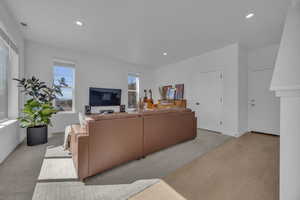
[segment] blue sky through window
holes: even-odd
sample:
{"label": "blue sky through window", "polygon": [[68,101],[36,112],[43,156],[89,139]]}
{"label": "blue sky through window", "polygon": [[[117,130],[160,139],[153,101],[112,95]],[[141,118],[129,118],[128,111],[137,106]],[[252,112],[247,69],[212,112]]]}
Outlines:
{"label": "blue sky through window", "polygon": [[136,81],[136,77],[134,76],[129,75],[128,78],[128,84],[134,84]]}
{"label": "blue sky through window", "polygon": [[138,89],[135,87],[137,87],[136,83],[137,85],[137,77],[132,75],[128,75],[128,89],[130,90],[134,90]]}
{"label": "blue sky through window", "polygon": [[54,66],[54,84],[58,84],[58,80],[59,80],[63,77],[65,78],[66,84],[71,88],[62,88],[63,97],[58,97],[61,99],[72,99],[72,89],[74,86],[74,69],[70,67],[56,66]]}

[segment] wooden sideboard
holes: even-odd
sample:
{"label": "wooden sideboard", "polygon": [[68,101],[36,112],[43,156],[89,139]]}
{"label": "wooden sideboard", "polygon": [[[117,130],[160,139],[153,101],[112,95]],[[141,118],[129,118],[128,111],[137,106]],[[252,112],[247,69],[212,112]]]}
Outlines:
{"label": "wooden sideboard", "polygon": [[175,107],[182,108],[186,108],[187,103],[188,102],[184,99],[180,100],[158,100],[158,105],[156,106],[160,109],[167,108],[177,108]]}

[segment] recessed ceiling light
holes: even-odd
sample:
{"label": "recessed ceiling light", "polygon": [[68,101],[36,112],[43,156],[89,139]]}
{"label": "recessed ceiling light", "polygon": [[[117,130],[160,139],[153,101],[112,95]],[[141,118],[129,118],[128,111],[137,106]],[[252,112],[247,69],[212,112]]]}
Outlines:
{"label": "recessed ceiling light", "polygon": [[246,15],[246,19],[250,19],[250,18],[254,17],[254,13],[250,13]]}
{"label": "recessed ceiling light", "polygon": [[167,52],[164,52],[163,55],[166,56],[167,54]]}
{"label": "recessed ceiling light", "polygon": [[75,24],[78,26],[83,26],[83,22],[78,20],[74,22],[76,23]]}

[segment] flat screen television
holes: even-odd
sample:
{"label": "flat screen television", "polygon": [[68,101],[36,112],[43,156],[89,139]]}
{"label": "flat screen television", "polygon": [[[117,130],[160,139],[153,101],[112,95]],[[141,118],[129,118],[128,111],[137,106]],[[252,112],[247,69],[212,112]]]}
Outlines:
{"label": "flat screen television", "polygon": [[89,105],[92,106],[120,106],[121,102],[121,89],[115,89],[99,88],[95,88],[91,87],[90,89],[89,87]]}

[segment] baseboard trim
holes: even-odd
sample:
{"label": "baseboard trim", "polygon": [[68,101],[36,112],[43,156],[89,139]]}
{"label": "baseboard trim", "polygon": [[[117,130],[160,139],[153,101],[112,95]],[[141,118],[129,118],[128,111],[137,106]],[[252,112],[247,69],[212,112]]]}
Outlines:
{"label": "baseboard trim", "polygon": [[248,131],[251,133],[261,134],[265,135],[278,136],[278,137],[281,136],[276,134],[263,132],[256,131]]}
{"label": "baseboard trim", "polygon": [[222,134],[222,132],[219,132],[207,129],[199,128],[196,129],[200,130],[207,131],[217,134]]}

